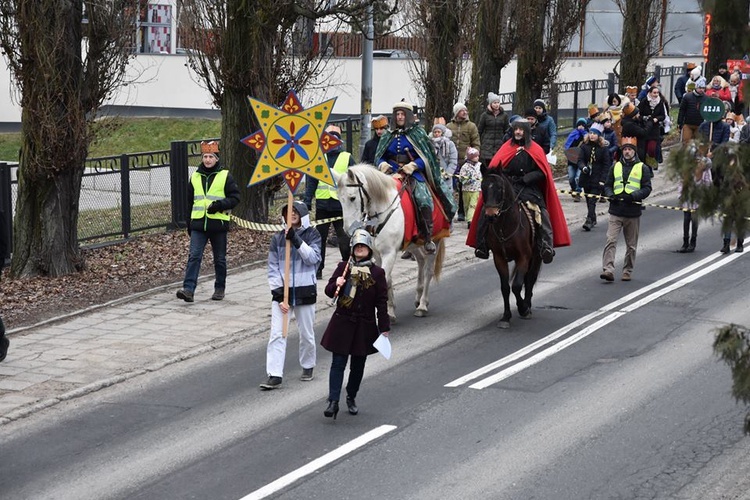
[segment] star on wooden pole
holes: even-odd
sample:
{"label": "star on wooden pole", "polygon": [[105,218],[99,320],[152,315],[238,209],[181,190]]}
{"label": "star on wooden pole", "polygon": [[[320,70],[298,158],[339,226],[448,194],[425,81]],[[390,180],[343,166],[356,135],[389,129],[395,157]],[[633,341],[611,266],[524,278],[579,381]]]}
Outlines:
{"label": "star on wooden pole", "polygon": [[336,99],[331,99],[306,109],[301,104],[294,90],[290,90],[281,108],[276,108],[262,101],[248,97],[251,107],[260,125],[261,129],[242,139],[241,142],[259,153],[259,159],[249,182],[248,186],[268,179],[280,173],[293,194],[296,190],[304,174],[330,185],[334,185],[334,180],[324,154],[341,144],[341,140],[323,130],[331,113]]}

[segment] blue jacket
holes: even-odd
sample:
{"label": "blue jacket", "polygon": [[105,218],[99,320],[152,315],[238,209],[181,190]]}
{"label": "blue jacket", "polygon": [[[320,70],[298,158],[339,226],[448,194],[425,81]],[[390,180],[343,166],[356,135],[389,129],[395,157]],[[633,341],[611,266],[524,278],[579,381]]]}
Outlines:
{"label": "blue jacket", "polygon": [[[301,227],[295,230],[295,234],[292,240],[289,291],[289,306],[311,304],[316,303],[317,287],[316,272],[320,262],[321,236],[315,227],[310,226],[309,212],[305,204],[300,201],[294,201],[294,208],[300,214],[301,222]],[[283,302],[286,236],[283,230],[274,235],[271,241],[268,260],[268,280],[272,295],[272,301]]]}

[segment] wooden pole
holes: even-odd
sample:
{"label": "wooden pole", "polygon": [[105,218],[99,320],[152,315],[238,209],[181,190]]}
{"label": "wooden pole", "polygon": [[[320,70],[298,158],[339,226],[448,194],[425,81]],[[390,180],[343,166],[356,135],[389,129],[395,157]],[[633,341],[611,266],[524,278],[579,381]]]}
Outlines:
{"label": "wooden pole", "polygon": [[[284,304],[288,306],[289,304],[289,292],[291,249],[291,241],[286,238],[285,251],[284,284]],[[291,189],[288,190],[287,203],[286,224],[287,230],[291,227],[291,222],[294,199]],[[289,316],[287,311],[283,314],[282,325],[282,332],[283,338],[287,338],[288,332]]]}

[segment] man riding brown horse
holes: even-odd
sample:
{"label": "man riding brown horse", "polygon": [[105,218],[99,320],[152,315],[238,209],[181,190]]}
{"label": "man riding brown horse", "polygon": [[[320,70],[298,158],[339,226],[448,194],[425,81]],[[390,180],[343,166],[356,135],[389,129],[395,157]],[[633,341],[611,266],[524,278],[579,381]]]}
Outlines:
{"label": "man riding brown horse", "polygon": [[[551,171],[544,152],[540,146],[531,140],[530,124],[525,120],[519,119],[512,122],[512,137],[501,146],[489,165],[489,170],[501,168],[511,181],[518,200],[523,202],[536,213],[535,220],[540,231],[540,252],[544,263],[551,263],[554,256],[554,247],[569,246],[571,241],[566,221],[556,191]],[[483,210],[483,203],[480,198],[466,243],[475,247],[475,254],[478,258],[487,259],[489,255],[486,239],[488,219]]]}

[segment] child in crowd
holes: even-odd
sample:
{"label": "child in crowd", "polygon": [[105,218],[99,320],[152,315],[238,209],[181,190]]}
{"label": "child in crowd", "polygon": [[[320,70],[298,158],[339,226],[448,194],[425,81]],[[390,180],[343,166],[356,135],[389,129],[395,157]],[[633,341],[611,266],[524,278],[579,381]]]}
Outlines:
{"label": "child in crowd", "polygon": [[[575,202],[580,202],[580,194],[582,189],[579,184],[579,180],[581,172],[578,166],[578,158],[580,151],[578,148],[583,142],[587,134],[587,127],[588,123],[585,118],[579,118],[576,123],[576,127],[571,131],[566,140],[564,147],[566,153],[569,185],[571,189],[571,193]],[[575,153],[570,151],[575,149]]]}
{"label": "child in crowd", "polygon": [[[481,164],[479,161],[479,150],[470,146],[466,152],[467,160],[462,166],[460,170],[459,180],[462,186],[462,193],[463,201],[466,212],[466,220],[472,221],[481,189],[481,183],[482,179],[481,170]],[[466,226],[470,228],[470,221]]]}
{"label": "child in crowd", "polygon": [[725,117],[725,122],[729,125],[730,129],[729,138],[729,142],[739,143],[741,130],[737,124],[735,114],[731,112],[728,112]]}
{"label": "child in crowd", "polygon": [[[698,225],[698,217],[692,213],[698,208],[697,203],[687,200],[683,200],[682,206],[684,210],[683,231],[683,244],[681,248],[676,251],[679,253],[690,253],[694,252],[696,245]],[[684,182],[693,183],[695,187],[707,186],[711,186],[713,182],[711,167],[711,159],[707,157],[699,155],[696,159],[696,165],[691,179],[685,179]],[[682,200],[683,183],[678,186],[678,191]]]}

